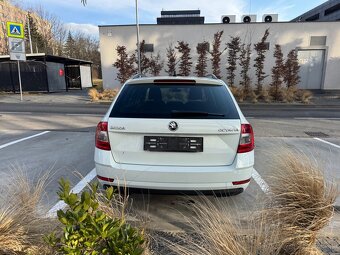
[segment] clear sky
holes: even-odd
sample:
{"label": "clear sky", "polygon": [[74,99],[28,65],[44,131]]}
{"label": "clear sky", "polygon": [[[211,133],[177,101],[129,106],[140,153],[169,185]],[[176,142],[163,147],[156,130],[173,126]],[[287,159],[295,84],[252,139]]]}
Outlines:
{"label": "clear sky", "polygon": [[[262,19],[263,14],[279,13],[279,21],[288,21],[326,1],[324,0],[139,0],[140,19],[140,23],[156,23],[156,19],[160,14],[160,10],[201,9],[201,15],[206,17],[205,23],[212,23],[220,22],[221,15],[232,14],[236,14],[239,22],[241,14],[258,14],[258,20]],[[32,6],[41,5],[50,12],[61,18],[62,21],[66,23],[68,27],[96,35],[98,25],[125,24],[133,24],[135,21],[135,10],[134,8],[135,0],[89,0],[86,6],[81,5],[80,0],[16,0],[27,7]]]}

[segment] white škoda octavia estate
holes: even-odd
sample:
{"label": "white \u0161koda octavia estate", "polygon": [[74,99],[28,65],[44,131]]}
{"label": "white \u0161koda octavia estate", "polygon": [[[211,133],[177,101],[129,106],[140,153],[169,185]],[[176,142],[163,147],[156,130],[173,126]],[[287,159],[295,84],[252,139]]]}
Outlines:
{"label": "white \u0161koda octavia estate", "polygon": [[135,78],[126,82],[102,120],[97,126],[96,135],[95,161],[97,177],[101,184],[105,186],[109,185],[150,190],[195,191],[203,192],[210,191],[221,193],[234,194],[241,193],[249,184],[252,174],[254,162],[254,134],[251,125],[247,122],[230,91],[224,82],[215,78],[179,77],[152,77],[148,78]]}

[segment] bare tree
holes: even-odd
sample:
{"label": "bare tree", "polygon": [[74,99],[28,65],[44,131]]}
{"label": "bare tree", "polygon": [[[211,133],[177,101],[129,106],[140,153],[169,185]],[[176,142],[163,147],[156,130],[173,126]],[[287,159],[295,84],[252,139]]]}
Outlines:
{"label": "bare tree", "polygon": [[[37,24],[39,28],[37,29],[47,43],[47,48],[51,51],[50,53],[54,55],[62,55],[63,46],[65,42],[67,34],[67,30],[66,30],[63,22],[61,22],[60,18],[50,13],[41,5],[37,5],[37,6],[30,8],[30,12],[33,18]],[[37,15],[38,19],[34,19],[35,15]]]}
{"label": "bare tree", "polygon": [[207,56],[209,44],[209,43],[205,41],[202,43],[198,43],[197,47],[196,48],[198,56],[198,59],[195,70],[195,74],[200,77],[202,77],[206,75],[207,73]]}
{"label": "bare tree", "polygon": [[275,65],[272,69],[272,77],[271,90],[270,88],[271,95],[274,99],[275,100],[279,100],[280,98],[280,90],[282,86],[283,82],[284,68],[283,55],[282,50],[280,45],[276,44],[275,47],[274,55],[275,59]]}
{"label": "bare tree", "polygon": [[241,47],[240,56],[240,62],[241,72],[240,70],[241,79],[240,84],[243,88],[244,95],[249,95],[250,89],[250,79],[249,74],[251,55],[251,44],[245,45],[244,43]]}
{"label": "bare tree", "polygon": [[241,49],[240,44],[241,40],[240,37],[231,37],[230,43],[229,41],[227,44],[228,52],[227,63],[228,61],[227,73],[227,77],[228,85],[231,87],[235,87],[234,80],[235,82],[235,72],[237,68],[238,53],[239,53]]}
{"label": "bare tree", "polygon": [[159,76],[160,73],[164,65],[164,63],[165,62],[161,61],[161,58],[159,51],[156,56],[151,55],[150,59],[150,63],[149,65],[150,69],[150,73],[154,76]]}
{"label": "bare tree", "polygon": [[266,75],[263,70],[264,70],[265,53],[266,53],[268,49],[267,46],[266,41],[269,35],[269,29],[266,29],[266,30],[260,42],[259,42],[254,45],[254,49],[255,49],[257,53],[257,57],[255,59],[255,63],[254,65],[257,79],[256,88],[258,94],[261,94],[263,89],[263,81],[266,77]]}
{"label": "bare tree", "polygon": [[284,72],[285,70],[284,77],[284,81],[286,84],[288,88],[295,87],[299,84],[300,80],[299,72],[300,68],[298,59],[297,52],[296,50],[291,50],[287,56],[287,59],[285,63],[285,67]]}
{"label": "bare tree", "polygon": [[181,54],[180,58],[179,71],[179,75],[184,76],[189,76],[191,72],[191,67],[192,65],[190,53],[191,50],[188,43],[183,41],[178,41],[178,46],[176,46],[176,48]]}
{"label": "bare tree", "polygon": [[167,65],[168,69],[166,70],[165,70],[168,74],[169,76],[173,76],[175,74],[176,70],[176,62],[177,58],[176,54],[175,49],[171,43],[166,50],[167,52],[166,57],[167,55]]}
{"label": "bare tree", "polygon": [[78,59],[88,60],[94,63],[92,65],[95,76],[96,75],[97,75],[99,79],[101,75],[101,62],[99,48],[99,43],[98,39],[90,35],[78,32],[73,35],[74,42],[74,46],[73,53],[71,56]]}
{"label": "bare tree", "polygon": [[116,50],[117,52],[118,57],[115,63],[112,65],[118,69],[117,79],[119,80],[121,84],[123,84],[133,75],[135,71],[134,64],[135,60],[135,56],[134,55],[130,57],[128,55],[125,46],[117,46]]}
{"label": "bare tree", "polygon": [[218,78],[221,79],[221,72],[220,68],[221,56],[223,52],[220,49],[221,44],[221,40],[223,33],[223,31],[218,31],[218,32],[214,34],[214,38],[212,46],[213,50],[210,52],[212,65],[213,74]]}

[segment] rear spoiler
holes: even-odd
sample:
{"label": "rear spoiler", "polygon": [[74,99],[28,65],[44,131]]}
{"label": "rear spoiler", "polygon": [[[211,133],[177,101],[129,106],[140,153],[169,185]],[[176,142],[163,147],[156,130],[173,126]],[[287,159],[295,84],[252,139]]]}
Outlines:
{"label": "rear spoiler", "polygon": [[175,84],[173,83],[177,84],[179,83],[182,84],[196,84],[196,81],[195,80],[185,79],[155,79],[154,82],[154,84]]}

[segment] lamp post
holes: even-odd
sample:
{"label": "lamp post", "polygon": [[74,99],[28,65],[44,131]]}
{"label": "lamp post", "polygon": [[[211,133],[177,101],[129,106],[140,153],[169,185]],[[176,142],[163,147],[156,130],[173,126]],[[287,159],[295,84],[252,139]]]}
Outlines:
{"label": "lamp post", "polygon": [[141,62],[140,45],[140,41],[139,26],[138,9],[138,0],[135,0],[136,16],[136,22],[137,38],[137,46],[138,62],[138,74],[142,75],[141,74]]}

